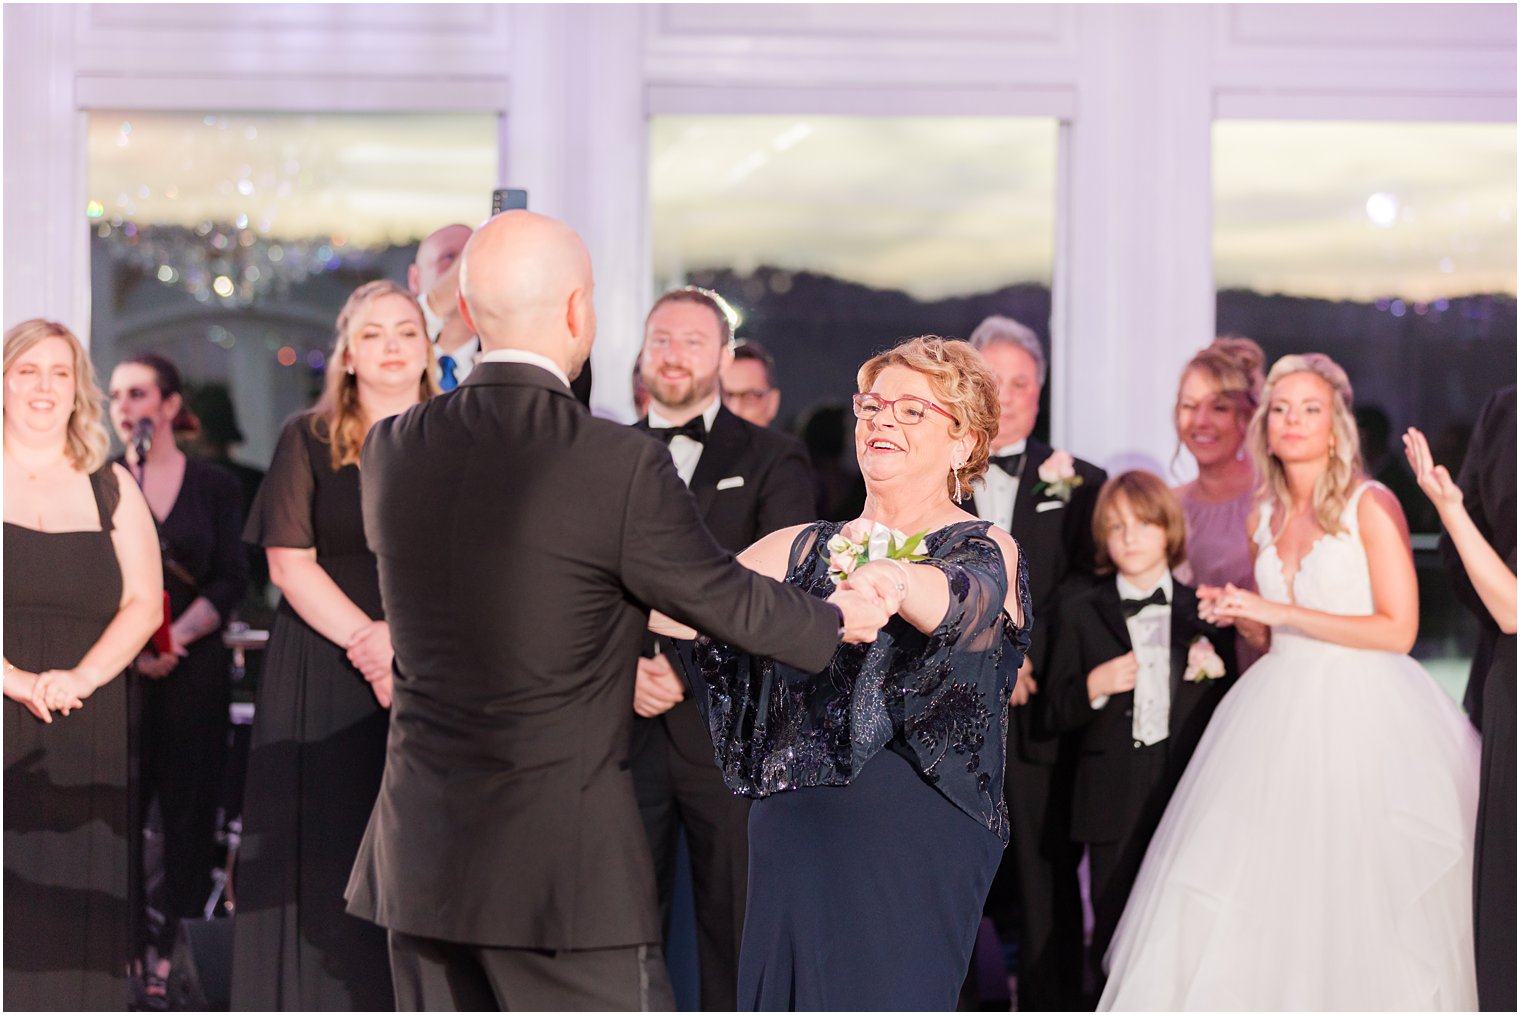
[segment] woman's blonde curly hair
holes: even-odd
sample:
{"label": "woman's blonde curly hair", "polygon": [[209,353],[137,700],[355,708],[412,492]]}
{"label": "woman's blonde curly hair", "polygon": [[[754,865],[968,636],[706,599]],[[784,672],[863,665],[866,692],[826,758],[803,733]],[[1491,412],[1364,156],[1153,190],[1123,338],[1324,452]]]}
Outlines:
{"label": "woman's blonde curly hair", "polygon": [[4,372],[8,374],[17,358],[44,340],[55,337],[64,339],[71,348],[75,380],[73,407],[67,424],[65,450],[70,461],[77,470],[87,475],[95,472],[106,462],[109,448],[109,436],[102,419],[102,395],[87,353],[79,339],[66,327],[58,323],[42,319],[31,319],[12,327],[4,335]]}
{"label": "woman's blonde curly hair", "polygon": [[927,378],[939,404],[955,418],[949,432],[954,440],[972,434],[973,446],[966,462],[959,470],[947,470],[947,491],[952,498],[970,496],[972,482],[986,472],[991,441],[997,429],[1000,407],[997,378],[979,352],[963,341],[929,335],[905,340],[893,348],[874,357],[861,366],[857,375],[858,390],[863,393],[870,391],[878,376],[889,366],[901,366],[921,374]]}
{"label": "woman's blonde curly hair", "polygon": [[1292,507],[1284,467],[1268,446],[1267,426],[1275,385],[1285,377],[1300,373],[1310,373],[1324,380],[1331,390],[1332,445],[1326,469],[1316,482],[1312,500],[1317,519],[1326,533],[1335,534],[1344,530],[1342,515],[1362,476],[1359,435],[1352,411],[1353,391],[1346,372],[1328,356],[1318,353],[1284,356],[1275,363],[1266,379],[1259,406],[1251,421],[1247,435],[1247,446],[1261,478],[1258,496],[1261,501],[1276,504],[1274,515],[1284,524]]}

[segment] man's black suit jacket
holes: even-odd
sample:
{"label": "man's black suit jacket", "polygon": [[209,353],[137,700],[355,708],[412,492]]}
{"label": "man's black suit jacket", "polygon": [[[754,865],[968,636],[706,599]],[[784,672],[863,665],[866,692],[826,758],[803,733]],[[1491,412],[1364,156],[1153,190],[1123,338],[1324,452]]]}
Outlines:
{"label": "man's black suit jacket", "polygon": [[[1464,495],[1464,504],[1479,531],[1501,557],[1508,559],[1516,548],[1516,432],[1517,388],[1513,385],[1496,392],[1484,405],[1475,424],[1473,436],[1457,479]],[[1463,704],[1475,723],[1481,726],[1483,685],[1492,663],[1501,632],[1475,590],[1449,537],[1443,533],[1440,542],[1441,555],[1457,596],[1478,619],[1480,632]]]}
{"label": "man's black suit jacket", "polygon": [[[1080,749],[1072,809],[1072,836],[1075,841],[1094,843],[1116,841],[1133,828],[1154,788],[1139,781],[1141,773],[1131,762],[1135,742],[1132,735],[1134,692],[1115,693],[1101,709],[1092,709],[1087,688],[1087,675],[1096,667],[1133,649],[1114,577],[1076,576],[1063,589],[1050,666],[1041,692],[1048,696],[1050,715],[1056,727],[1063,732],[1081,730]],[[1171,671],[1166,783],[1168,793],[1180,778],[1219,701],[1237,676],[1234,633],[1199,619],[1195,590],[1174,580],[1171,610]],[[1198,683],[1184,679],[1190,645],[1199,635],[1206,636],[1225,665],[1225,677]]]}
{"label": "man's black suit jacket", "polygon": [[[1039,468],[1054,452],[1050,446],[1032,438],[1028,440],[1011,519],[996,520],[1016,539],[1027,565],[1034,625],[1029,656],[1035,678],[1042,688],[1024,705],[1012,710],[1010,725],[1010,749],[1026,762],[1054,764],[1057,757],[1057,740],[1048,719],[1043,689],[1052,643],[1052,622],[1057,590],[1071,571],[1090,573],[1094,565],[1092,518],[1098,492],[1108,475],[1101,468],[1076,458],[1075,471],[1084,481],[1073,490],[1070,502],[1063,502],[1046,491],[1036,492]],[[981,514],[973,497],[972,512]]]}
{"label": "man's black suit jacket", "polygon": [[459,388],[373,426],[361,456],[367,541],[378,557],[381,590],[395,654],[394,698],[383,783],[348,886],[349,912],[410,935],[491,946],[556,950],[629,946],[661,940],[652,866],[627,764],[635,661],[651,606],[721,639],[811,672],[825,668],[838,644],[839,616],[834,607],[746,571],[707,534],[665,448],[630,428],[591,416],[549,372],[529,364],[479,363]]}
{"label": "man's black suit jacket", "polygon": [[[756,426],[720,406],[688,487],[706,526],[720,546],[736,554],[772,531],[813,521],[814,483],[805,448],[795,437]],[[677,750],[691,763],[713,762],[713,744],[691,696],[654,719],[635,718],[635,754],[646,726],[663,725]],[[646,419],[634,425],[643,432],[650,432]]]}

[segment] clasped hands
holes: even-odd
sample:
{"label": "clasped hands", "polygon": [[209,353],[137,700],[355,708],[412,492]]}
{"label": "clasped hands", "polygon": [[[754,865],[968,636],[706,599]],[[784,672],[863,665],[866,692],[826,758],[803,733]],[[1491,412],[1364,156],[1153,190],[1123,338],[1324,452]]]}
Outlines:
{"label": "clasped hands", "polygon": [[393,689],[392,664],[394,656],[388,625],[384,620],[376,620],[364,625],[352,634],[344,647],[348,658],[369,684],[379,704],[384,708],[390,708]]}
{"label": "clasped hands", "polygon": [[189,653],[182,640],[177,625],[171,624],[169,628],[170,640],[170,651],[161,653],[154,649],[145,650],[138,655],[133,665],[139,674],[150,679],[158,680],[167,677],[177,666],[178,662]]}
{"label": "clasped hands", "polygon": [[97,686],[91,675],[77,670],[49,670],[34,674],[15,668],[9,668],[5,676],[5,695],[19,701],[40,720],[46,723],[52,723],[52,712],[56,711],[66,716],[74,709],[81,708],[84,700]]}
{"label": "clasped hands", "polygon": [[866,643],[874,641],[879,631],[900,608],[909,590],[911,567],[897,560],[875,560],[858,566],[827,600],[840,609],[844,624],[843,640],[847,643]]}
{"label": "clasped hands", "polygon": [[1222,587],[1206,585],[1198,585],[1199,618],[1220,627],[1234,626],[1241,637],[1259,650],[1266,650],[1269,629],[1287,622],[1290,607],[1286,604],[1270,601],[1251,591],[1228,583]]}
{"label": "clasped hands", "polygon": [[[874,641],[879,631],[899,608],[907,592],[908,567],[898,562],[875,561],[858,567],[827,600],[841,611],[844,629],[843,641],[847,643],[866,643]],[[685,698],[685,686],[665,656],[657,653],[654,657],[640,658],[637,663],[633,709],[641,717],[650,718],[663,714]]]}

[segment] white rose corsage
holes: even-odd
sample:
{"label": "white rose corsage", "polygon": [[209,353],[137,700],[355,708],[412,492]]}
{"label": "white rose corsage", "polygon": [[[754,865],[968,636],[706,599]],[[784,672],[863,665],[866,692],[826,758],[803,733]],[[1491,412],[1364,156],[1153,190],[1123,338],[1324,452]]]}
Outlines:
{"label": "white rose corsage", "polygon": [[1037,472],[1040,482],[1033,488],[1036,494],[1044,493],[1049,496],[1069,503],[1075,488],[1083,484],[1083,478],[1076,473],[1074,459],[1070,454],[1063,450],[1055,450],[1038,468]]}
{"label": "white rose corsage", "polygon": [[857,567],[874,560],[890,559],[905,562],[915,562],[927,559],[927,555],[917,552],[928,530],[910,536],[867,518],[860,518],[845,524],[837,534],[830,538],[819,552],[829,560],[829,576],[836,585],[842,583]]}
{"label": "white rose corsage", "polygon": [[1198,634],[1189,646],[1186,668],[1184,679],[1190,682],[1200,683],[1221,678],[1226,674],[1225,664],[1205,635]]}

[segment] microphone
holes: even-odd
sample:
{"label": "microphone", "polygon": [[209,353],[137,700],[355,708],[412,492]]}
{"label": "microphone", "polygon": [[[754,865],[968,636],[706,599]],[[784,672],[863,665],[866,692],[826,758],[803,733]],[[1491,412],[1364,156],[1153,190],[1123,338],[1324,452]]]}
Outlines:
{"label": "microphone", "polygon": [[130,443],[139,464],[145,463],[146,456],[152,445],[156,426],[151,418],[141,418],[134,424],[130,439]]}

